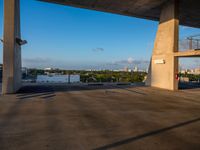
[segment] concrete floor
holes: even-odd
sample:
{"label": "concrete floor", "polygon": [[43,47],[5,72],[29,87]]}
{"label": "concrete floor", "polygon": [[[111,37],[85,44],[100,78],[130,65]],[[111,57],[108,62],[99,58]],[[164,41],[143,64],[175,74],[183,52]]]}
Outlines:
{"label": "concrete floor", "polygon": [[200,89],[192,89],[175,92],[146,87],[114,86],[104,86],[100,87],[90,86],[33,86],[24,88],[16,95],[0,96],[0,150],[66,150],[71,149],[76,150],[107,149],[134,150],[132,149],[147,150],[200,150]]}

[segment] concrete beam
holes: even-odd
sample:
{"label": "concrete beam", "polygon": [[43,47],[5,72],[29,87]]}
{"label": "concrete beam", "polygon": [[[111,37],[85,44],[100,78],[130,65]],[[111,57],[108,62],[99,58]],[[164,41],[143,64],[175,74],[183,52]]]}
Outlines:
{"label": "concrete beam", "polygon": [[20,38],[20,0],[4,0],[4,25],[3,54],[3,76],[2,93],[5,94],[14,93],[20,88],[21,84],[21,46],[16,42],[16,38]]}
{"label": "concrete beam", "polygon": [[[100,11],[112,13],[129,16],[147,19],[154,20],[158,21],[160,17],[160,14],[162,10],[162,6],[165,6],[166,1],[167,2],[171,0],[38,0],[40,1],[53,3],[71,6],[76,7],[83,8]],[[198,0],[178,0],[180,1],[179,5],[180,23],[182,25],[200,28],[200,12],[199,14],[200,6],[200,1]]]}
{"label": "concrete beam", "polygon": [[178,88],[178,80],[176,80],[176,75],[178,72],[178,58],[174,56],[174,52],[178,52],[178,40],[179,34],[178,29],[179,29],[178,8],[178,1],[176,0],[170,0],[164,5],[163,6],[160,17],[160,21],[154,45],[154,48],[149,69],[148,77],[147,78],[146,85],[171,90],[177,90]]}
{"label": "concrete beam", "polygon": [[182,51],[176,52],[175,51],[174,56],[179,57],[200,57],[200,50],[185,50],[187,51]]}

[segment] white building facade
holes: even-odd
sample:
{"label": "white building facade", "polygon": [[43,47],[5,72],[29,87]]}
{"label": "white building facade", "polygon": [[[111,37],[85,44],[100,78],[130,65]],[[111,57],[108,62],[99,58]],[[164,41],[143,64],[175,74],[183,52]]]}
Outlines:
{"label": "white building facade", "polygon": [[79,83],[80,81],[80,75],[37,75],[37,77],[36,82],[39,83]]}

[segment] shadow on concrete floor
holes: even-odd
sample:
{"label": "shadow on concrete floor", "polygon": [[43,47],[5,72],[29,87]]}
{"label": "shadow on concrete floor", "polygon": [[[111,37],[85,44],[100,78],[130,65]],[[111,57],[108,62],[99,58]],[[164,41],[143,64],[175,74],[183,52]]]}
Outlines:
{"label": "shadow on concrete floor", "polygon": [[152,131],[136,136],[125,139],[114,143],[102,146],[103,147],[96,148],[93,150],[105,150],[118,147],[119,146],[133,142],[146,138],[150,136],[153,136],[161,133],[166,132],[173,129],[188,125],[200,121],[200,118],[196,118],[196,119],[191,120],[180,123],[164,128]]}
{"label": "shadow on concrete floor", "polygon": [[48,99],[56,96],[56,95],[53,88],[48,86],[24,86],[26,87],[22,87],[18,92],[17,95],[17,99],[23,100],[31,98],[39,98]]}
{"label": "shadow on concrete floor", "polygon": [[57,96],[53,93],[55,92],[47,92],[45,93],[28,93],[19,95],[18,93],[17,98],[17,99],[24,100],[24,99],[35,98],[41,98],[46,99],[51,98]]}
{"label": "shadow on concrete floor", "polygon": [[18,92],[18,95],[23,95],[35,93],[35,94],[39,94],[57,92],[64,92],[77,91],[94,90],[102,89],[106,90],[113,89],[120,89],[127,90],[131,92],[135,92],[136,93],[145,95],[145,93],[143,93],[128,89],[129,88],[138,87],[140,86],[124,85],[70,85],[72,86],[68,85],[31,85],[29,86],[25,86],[21,88]]}
{"label": "shadow on concrete floor", "polygon": [[46,99],[51,98],[55,96],[56,96],[55,92],[65,92],[78,91],[95,90],[101,89],[106,90],[118,89],[122,90],[126,90],[126,91],[142,95],[146,95],[145,93],[131,89],[128,88],[138,87],[139,86],[125,85],[101,85],[97,84],[97,85],[60,85],[35,85],[25,86],[20,89],[17,94],[17,98],[22,100],[25,99],[33,98],[38,97]]}

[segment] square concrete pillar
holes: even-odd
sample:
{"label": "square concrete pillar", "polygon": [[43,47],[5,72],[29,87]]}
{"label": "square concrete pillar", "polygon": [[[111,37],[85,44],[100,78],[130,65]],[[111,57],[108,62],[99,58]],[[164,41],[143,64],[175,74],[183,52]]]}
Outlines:
{"label": "square concrete pillar", "polygon": [[3,76],[2,93],[5,94],[14,93],[20,88],[21,84],[21,46],[16,42],[16,38],[20,38],[20,0],[4,0],[4,29],[3,48]]}
{"label": "square concrete pillar", "polygon": [[178,58],[174,56],[174,52],[178,52],[179,31],[179,26],[178,9],[179,11],[178,4],[178,0],[169,0],[163,6],[160,17],[160,20],[156,37],[152,56],[151,61],[149,68],[149,71],[146,83],[146,85],[171,90],[177,90],[178,88],[178,79],[177,81],[176,76],[178,73]]}

